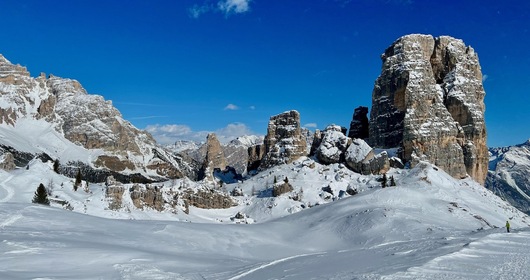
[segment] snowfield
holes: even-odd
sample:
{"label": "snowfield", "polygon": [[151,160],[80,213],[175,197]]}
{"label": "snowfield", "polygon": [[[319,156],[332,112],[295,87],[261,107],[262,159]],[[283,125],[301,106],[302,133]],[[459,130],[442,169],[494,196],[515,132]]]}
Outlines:
{"label": "snowfield", "polygon": [[[116,211],[106,210],[108,202],[105,197],[104,185],[91,184],[88,192],[72,190],[73,179],[53,173],[51,162],[31,161],[29,170],[19,169],[10,172],[0,171],[0,279],[323,279],[530,279],[530,218],[470,179],[456,180],[431,164],[421,163],[411,170],[392,169],[387,175],[396,177],[397,187],[381,188],[376,176],[365,176],[354,173],[339,165],[323,166],[305,157],[291,164],[272,168],[245,181],[224,186],[229,190],[239,186],[245,195],[236,199],[240,204],[229,209],[213,210],[190,208],[190,213],[127,208]],[[48,184],[54,184],[53,196],[69,202],[74,211],[63,209],[61,205],[43,206],[30,203],[38,183]],[[302,199],[294,201],[286,194],[276,198],[269,196],[267,187],[275,177],[280,181],[286,176],[295,189],[292,193],[303,191]],[[232,222],[229,218],[238,212],[246,213],[249,224]],[[338,194],[349,186],[359,190],[357,195]],[[513,233],[507,233],[504,224],[509,218]],[[328,186],[332,190],[333,196],[321,189]],[[176,182],[166,182],[165,188]]]}

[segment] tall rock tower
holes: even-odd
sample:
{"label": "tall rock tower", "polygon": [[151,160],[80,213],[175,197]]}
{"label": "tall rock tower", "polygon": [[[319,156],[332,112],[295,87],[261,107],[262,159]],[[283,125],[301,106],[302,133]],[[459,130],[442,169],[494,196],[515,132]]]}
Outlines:
{"label": "tall rock tower", "polygon": [[307,148],[306,141],[301,132],[300,123],[300,113],[294,110],[291,110],[275,116],[271,117],[268,125],[267,134],[264,140],[264,146],[265,148],[264,155],[261,161],[260,168],[265,169],[277,165],[285,163],[290,163],[302,156],[307,155]]}
{"label": "tall rock tower", "polygon": [[437,165],[456,178],[461,178],[468,174],[480,183],[484,183],[487,174],[488,156],[484,115],[485,108],[484,101],[485,94],[482,82],[482,74],[477,55],[473,49],[461,40],[446,36],[434,37],[430,35],[413,34],[401,37],[388,48],[382,56],[382,71],[375,83],[372,95],[372,109],[370,115],[370,131],[369,142],[371,146],[383,148],[399,148],[401,158],[413,166],[420,160],[427,160]]}

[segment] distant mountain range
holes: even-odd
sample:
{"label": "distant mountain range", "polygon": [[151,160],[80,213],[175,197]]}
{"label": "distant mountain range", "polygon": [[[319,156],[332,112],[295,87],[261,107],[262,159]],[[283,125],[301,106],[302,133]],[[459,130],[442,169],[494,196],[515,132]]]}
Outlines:
{"label": "distant mountain range", "polygon": [[530,214],[530,139],[523,144],[507,147],[489,149],[490,153],[489,170],[485,186],[499,196],[509,202],[523,212]]}

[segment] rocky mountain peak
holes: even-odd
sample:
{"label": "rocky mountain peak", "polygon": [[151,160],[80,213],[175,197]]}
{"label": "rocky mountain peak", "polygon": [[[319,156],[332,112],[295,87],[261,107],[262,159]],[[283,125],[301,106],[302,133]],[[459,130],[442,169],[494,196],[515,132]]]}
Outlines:
{"label": "rocky mountain peak", "polygon": [[[119,172],[132,173],[136,172],[143,173],[143,177],[160,178],[159,176],[178,177],[182,176],[177,162],[171,155],[160,148],[150,134],[136,128],[124,119],[119,111],[113,106],[111,101],[106,101],[102,96],[88,94],[79,82],[75,80],[62,78],[51,75],[47,78],[44,74],[36,78],[31,77],[25,67],[13,64],[1,55],[0,62],[0,105],[0,123],[4,123],[14,126],[19,119],[36,120],[43,120],[49,123],[52,128],[71,142],[87,149],[101,149],[100,155],[94,158],[78,158],[79,161],[97,168]],[[57,155],[49,155],[55,158],[60,158],[60,151],[55,148]]]}
{"label": "rocky mountain peak", "polygon": [[482,76],[477,54],[461,40],[446,36],[435,38],[430,35],[413,34],[404,36],[395,41],[381,56],[383,63],[381,74],[376,80],[372,96],[372,109],[370,115],[370,129],[369,144],[374,147],[387,148],[399,147],[401,152],[401,158],[413,166],[421,160],[428,160],[439,166],[455,177],[463,177],[468,174],[480,183],[484,183],[487,172],[488,155],[486,143],[486,132],[484,118],[484,91],[482,83]]}
{"label": "rocky mountain peak", "polygon": [[215,168],[219,168],[221,171],[227,167],[227,161],[225,156],[220,142],[214,132],[207,135],[206,148],[206,153],[204,162],[200,172],[199,173],[199,179],[205,178],[211,181],[213,180],[213,172]]}
{"label": "rocky mountain peak", "polygon": [[305,137],[302,135],[300,125],[300,113],[294,110],[291,110],[275,116],[271,117],[268,125],[267,134],[264,140],[265,151],[260,167],[264,169],[276,165],[284,163],[289,163],[302,156],[307,155],[307,147]]}

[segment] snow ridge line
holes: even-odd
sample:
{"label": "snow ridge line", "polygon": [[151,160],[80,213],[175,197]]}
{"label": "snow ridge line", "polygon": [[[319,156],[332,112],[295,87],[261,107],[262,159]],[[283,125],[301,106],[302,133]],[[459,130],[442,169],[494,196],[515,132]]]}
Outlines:
{"label": "snow ridge line", "polygon": [[229,280],[236,280],[248,275],[252,273],[270,266],[283,262],[293,259],[301,257],[316,255],[321,255],[327,253],[325,252],[318,252],[320,253],[301,254],[288,257],[276,260],[273,261],[259,266],[247,271],[228,279]]}

